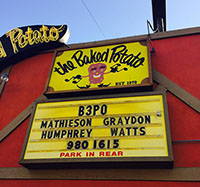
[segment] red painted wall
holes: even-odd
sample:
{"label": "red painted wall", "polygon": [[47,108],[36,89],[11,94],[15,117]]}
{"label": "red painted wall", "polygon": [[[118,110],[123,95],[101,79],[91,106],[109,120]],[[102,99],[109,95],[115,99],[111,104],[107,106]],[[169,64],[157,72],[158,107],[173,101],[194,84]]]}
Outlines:
{"label": "red painted wall", "polygon": [[[32,57],[17,64],[12,67],[9,77],[9,81],[6,84],[5,88],[0,99],[0,126],[1,130],[7,125],[18,115],[24,110],[40,96],[44,91],[47,79],[50,69],[53,57],[53,52],[48,54],[44,54]],[[0,167],[22,167],[18,162],[21,152],[26,132],[27,126],[28,128],[29,118],[4,140],[0,144],[1,153],[0,160]]]}
{"label": "red painted wall", "polygon": [[158,182],[152,181],[101,181],[93,180],[95,181],[89,180],[41,180],[14,180],[10,181],[8,180],[4,180],[0,182],[3,187],[17,186],[22,187],[26,186],[29,187],[33,187],[37,186],[38,187],[42,186],[55,187],[61,187],[65,186],[76,187],[102,187],[125,187],[123,186],[130,187],[139,187],[143,186],[154,187],[160,186],[165,187],[175,187],[173,186],[180,187],[195,187],[200,185],[200,182],[162,182],[156,181]]}
{"label": "red painted wall", "polygon": [[53,54],[48,54],[38,55],[23,61],[13,66],[9,76],[9,80],[6,84],[4,91],[0,98],[0,122],[1,120],[0,130],[2,129],[11,121],[21,112],[27,107],[38,97],[44,92],[46,82],[49,72],[53,56]]}
{"label": "red painted wall", "polygon": [[[157,40],[153,41],[156,53],[152,55],[152,65],[155,69],[187,91],[199,99],[200,99],[200,71],[200,51],[200,35],[192,35],[173,38]],[[9,80],[6,85],[2,95],[0,98],[0,128],[1,130],[20,113],[44,92],[45,86],[50,69],[53,57],[53,53],[49,53],[47,54],[42,54],[28,59],[14,65],[10,73]],[[172,140],[184,140],[199,139],[199,130],[200,118],[198,113],[170,93],[167,93],[167,99],[170,123]],[[4,180],[0,182],[0,186],[9,186],[13,185],[20,186],[32,186],[48,184],[50,186],[61,186],[65,185],[76,186],[143,186],[149,185],[147,186],[194,186],[198,183],[166,182],[115,181],[67,181],[58,180],[48,181],[14,180],[10,181]],[[29,120],[29,117],[13,132],[4,140],[0,144],[1,155],[0,158],[0,167],[22,167],[18,162],[21,152]],[[174,161],[175,167],[200,167],[200,160],[199,155],[200,151],[200,147],[198,142],[188,143],[173,143]]]}
{"label": "red painted wall", "polygon": [[[155,69],[161,73],[169,79],[199,99],[200,99],[200,62],[199,64],[200,56],[199,50],[200,48],[200,35],[192,35],[190,36],[185,36],[173,38],[157,40],[153,42],[156,52],[152,56],[152,65]],[[179,140],[186,140],[199,139],[199,131],[200,117],[198,113],[189,107],[184,103],[176,97],[170,93],[167,93],[167,99],[172,141]],[[175,162],[174,163],[175,167],[200,167],[200,160],[199,156],[200,150],[199,142],[188,143],[173,143],[173,149]]]}

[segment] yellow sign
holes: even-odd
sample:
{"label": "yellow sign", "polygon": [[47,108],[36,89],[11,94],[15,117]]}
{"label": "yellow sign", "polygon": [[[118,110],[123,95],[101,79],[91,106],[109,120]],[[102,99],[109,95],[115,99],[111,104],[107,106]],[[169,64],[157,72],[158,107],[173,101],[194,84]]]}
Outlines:
{"label": "yellow sign", "polygon": [[138,42],[122,44],[99,47],[90,48],[74,50],[69,50],[62,52],[57,52],[52,69],[52,70],[47,89],[47,93],[54,93],[76,91],[89,90],[93,89],[118,88],[145,86],[149,86],[152,84],[151,71],[149,61],[147,41],[142,42]]}
{"label": "yellow sign", "polygon": [[70,101],[42,102],[37,103],[34,116],[30,125],[29,135],[27,137],[27,142],[24,151],[23,160],[52,159],[63,159],[64,161],[83,158],[99,158],[132,158],[149,157],[153,158],[160,157],[164,158],[170,156],[168,147],[169,145],[167,134],[165,108],[163,102],[163,95],[151,93],[150,95],[134,96],[112,98],[96,99]]}

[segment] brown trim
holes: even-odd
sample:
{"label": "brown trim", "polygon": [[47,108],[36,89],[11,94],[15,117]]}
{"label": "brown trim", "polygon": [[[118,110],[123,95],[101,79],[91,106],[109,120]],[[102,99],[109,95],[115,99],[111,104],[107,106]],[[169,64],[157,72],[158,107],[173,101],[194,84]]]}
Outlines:
{"label": "brown trim", "polygon": [[30,180],[128,180],[151,181],[174,181],[191,182],[200,181],[200,168],[195,167],[191,168],[185,168],[163,169],[116,169],[118,168],[110,169],[55,169],[47,169],[43,170],[41,169],[35,170],[31,170],[24,168],[19,168],[9,167],[7,168],[0,168],[0,179],[15,180],[23,179]]}
{"label": "brown trim", "polygon": [[167,137],[166,135],[167,140],[168,150],[168,154],[171,160],[174,160],[173,156],[172,141],[171,137],[170,124],[168,110],[167,101],[166,92],[161,92],[163,96],[163,104],[165,119],[166,133]]}
{"label": "brown trim", "polygon": [[[97,47],[105,45],[112,45],[120,43],[126,43],[138,41],[142,40],[146,40],[148,37],[147,33],[146,35],[141,35],[128,37],[120,38],[115,39],[98,41],[83,43],[79,43],[66,45],[63,47],[51,50],[45,51],[44,53],[54,52],[56,50],[71,50],[80,48]],[[164,39],[168,38],[184,36],[198,34],[200,34],[200,27],[193,27],[195,28],[191,28],[176,30],[164,32],[160,32],[152,34],[151,35],[151,39],[154,40]]]}
{"label": "brown trim", "polygon": [[13,131],[28,117],[31,113],[33,108],[33,105],[31,104],[13,120],[4,128],[0,131],[0,143],[3,140]]}
{"label": "brown trim", "polygon": [[156,88],[155,91],[159,91],[166,92],[167,90],[165,87],[159,84]]}
{"label": "brown trim", "polygon": [[[152,67],[151,54],[150,50],[151,52],[150,43],[148,39],[147,40],[147,49],[148,61],[147,59],[148,63],[148,68],[149,74],[148,81],[145,83],[148,83],[152,85],[153,85],[152,69]],[[143,84],[145,84],[144,82]],[[142,82],[141,83],[142,85]]]}
{"label": "brown trim", "polygon": [[160,73],[154,69],[153,70],[153,80],[160,84],[164,87],[181,100],[193,109],[199,113],[200,113],[200,100],[195,97],[185,90],[170,80]]}
{"label": "brown trim", "polygon": [[[0,82],[0,97],[3,92],[4,88],[6,84],[6,82],[3,82],[1,79]],[[8,67],[1,72],[1,74],[8,74],[9,76],[10,71],[12,66],[10,66]]]}
{"label": "brown trim", "polygon": [[[34,103],[33,103],[30,105],[22,112],[13,120],[4,128],[0,131],[0,142],[4,140],[7,136],[19,126],[31,113],[33,108]],[[38,100],[47,98],[43,95],[41,95],[38,99]]]}
{"label": "brown trim", "polygon": [[176,37],[185,36],[197,34],[200,34],[200,27],[196,27],[192,28],[189,28],[177,30],[163,32],[159,32],[151,35],[151,39],[154,40],[169,38]]}

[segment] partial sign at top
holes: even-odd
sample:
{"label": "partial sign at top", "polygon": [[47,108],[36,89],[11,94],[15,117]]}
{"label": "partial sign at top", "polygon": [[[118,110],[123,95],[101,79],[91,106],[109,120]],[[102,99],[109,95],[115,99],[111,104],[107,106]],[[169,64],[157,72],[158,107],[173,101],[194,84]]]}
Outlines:
{"label": "partial sign at top", "polygon": [[85,91],[107,89],[118,88],[141,87],[148,87],[152,85],[150,61],[147,42],[143,41],[144,42],[138,42],[113,45],[90,48],[72,50],[60,51],[56,53],[51,73],[49,80],[46,94],[55,94],[78,91]]}
{"label": "partial sign at top", "polygon": [[21,60],[36,54],[42,51],[49,49],[55,48],[61,46],[68,41],[69,35],[69,31],[67,26],[65,25],[55,26],[35,25],[37,26],[32,26],[16,28],[11,30],[5,34],[1,37],[0,38],[0,71],[5,68],[11,65],[12,64],[19,62]]}

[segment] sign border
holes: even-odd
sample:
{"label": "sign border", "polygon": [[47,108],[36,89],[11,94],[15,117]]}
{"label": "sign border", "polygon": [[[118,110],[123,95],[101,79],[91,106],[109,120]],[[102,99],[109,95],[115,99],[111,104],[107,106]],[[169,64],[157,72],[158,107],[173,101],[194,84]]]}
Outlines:
{"label": "sign border", "polygon": [[[114,92],[112,91],[117,91],[119,93],[131,92],[135,92],[152,91],[153,86],[152,69],[151,61],[150,48],[149,40],[148,39],[144,39],[142,40],[131,41],[125,42],[127,41],[108,44],[104,43],[100,45],[96,46],[96,45],[80,47],[71,48],[65,49],[55,50],[53,60],[52,58],[52,63],[50,71],[48,77],[45,87],[44,95],[48,98],[55,98],[60,97],[73,96],[74,93],[78,94],[79,97],[80,93],[82,95],[87,95],[87,96],[95,93],[96,94],[111,94]],[[48,86],[50,81],[51,75],[53,71],[54,64],[57,54],[57,53],[67,51],[82,49],[86,49],[102,47],[110,46],[115,45],[126,44],[133,43],[137,43],[135,42],[143,43],[141,42],[145,42],[147,47],[148,65],[149,76],[148,79],[148,83],[139,84],[135,85],[126,85],[122,87],[118,86],[109,87],[103,88],[98,88],[82,89],[81,90],[77,89],[72,90],[56,91],[51,91]]]}
{"label": "sign border", "polygon": [[[155,91],[153,92],[134,93],[122,94],[105,95],[85,97],[53,99],[49,100],[41,100],[35,101],[34,106],[33,112],[31,116],[23,146],[20,158],[19,163],[20,164],[28,168],[66,168],[108,168],[112,167],[121,168],[131,168],[129,167],[136,168],[173,168],[173,156],[171,136],[170,129],[168,114],[167,106],[166,93],[164,92]],[[168,153],[168,157],[133,157],[115,158],[111,157],[103,158],[71,158],[63,159],[65,158],[45,159],[24,159],[26,147],[27,145],[36,109],[38,103],[48,103],[53,102],[70,101],[99,99],[110,98],[130,97],[139,96],[150,96],[152,95],[162,95],[163,99],[164,112],[165,118],[165,124],[167,141]]]}

